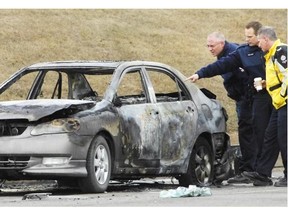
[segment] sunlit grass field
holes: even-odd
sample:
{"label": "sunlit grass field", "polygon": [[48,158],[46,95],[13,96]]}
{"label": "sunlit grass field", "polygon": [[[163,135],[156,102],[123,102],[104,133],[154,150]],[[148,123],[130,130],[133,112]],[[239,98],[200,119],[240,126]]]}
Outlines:
{"label": "sunlit grass field", "polygon": [[[279,37],[283,42],[287,43],[287,9],[171,9],[68,9],[0,9],[0,83],[18,69],[34,63],[58,60],[141,60],[157,61],[168,64],[184,73],[187,77],[200,68],[215,60],[208,51],[206,47],[206,35],[214,31],[220,31],[224,33],[228,41],[240,43],[244,43],[244,28],[247,23],[254,20],[260,21],[265,25],[269,25],[275,27]],[[229,115],[228,130],[233,139],[237,130],[237,122],[234,102],[226,96],[226,92],[223,87],[222,78],[218,76],[208,79],[203,79],[197,82],[198,87],[204,87],[214,92],[227,110]]]}

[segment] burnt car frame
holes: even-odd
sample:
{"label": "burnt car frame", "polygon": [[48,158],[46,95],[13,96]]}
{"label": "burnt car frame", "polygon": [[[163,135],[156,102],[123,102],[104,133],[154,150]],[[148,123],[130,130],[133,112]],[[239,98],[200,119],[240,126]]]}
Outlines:
{"label": "burnt car frame", "polygon": [[227,113],[222,106],[209,91],[198,88],[195,84],[185,81],[185,75],[168,65],[156,62],[140,61],[64,61],[56,62],[39,63],[21,69],[0,85],[0,179],[16,180],[25,179],[52,179],[68,183],[76,183],[83,192],[89,192],[100,193],[106,190],[111,180],[125,181],[150,177],[150,178],[168,176],[177,178],[182,186],[193,184],[200,186],[207,186],[214,182],[221,182],[233,174],[233,161],[229,137],[226,132]]}

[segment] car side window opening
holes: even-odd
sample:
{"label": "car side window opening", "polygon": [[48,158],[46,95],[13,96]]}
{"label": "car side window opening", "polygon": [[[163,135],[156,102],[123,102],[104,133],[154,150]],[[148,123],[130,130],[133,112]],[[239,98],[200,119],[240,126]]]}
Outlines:
{"label": "car side window opening", "polygon": [[55,71],[49,71],[45,73],[45,77],[43,79],[41,89],[39,95],[36,97],[39,99],[68,99],[68,78],[66,73],[62,73]]}
{"label": "car side window opening", "polygon": [[126,73],[123,76],[117,90],[117,96],[120,100],[122,104],[137,104],[146,103],[148,102],[147,98],[143,84],[142,78],[140,72],[141,71],[130,71]]}
{"label": "car side window opening", "polygon": [[185,91],[182,90],[176,78],[164,71],[155,69],[146,69],[148,73],[151,82],[153,86],[157,102],[162,102],[177,101],[188,100],[188,95],[187,97]]}

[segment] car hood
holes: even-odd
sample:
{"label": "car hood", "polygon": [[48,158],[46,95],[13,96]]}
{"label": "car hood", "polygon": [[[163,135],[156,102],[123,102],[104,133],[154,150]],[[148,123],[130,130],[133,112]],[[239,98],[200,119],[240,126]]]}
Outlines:
{"label": "car hood", "polygon": [[36,100],[10,101],[0,102],[0,120],[7,119],[27,119],[30,121],[36,121],[43,117],[48,116],[58,111],[63,110],[67,110],[71,114],[76,113],[83,110],[89,109],[95,105],[95,102],[91,101],[77,100],[72,100],[42,99],[38,99]]}

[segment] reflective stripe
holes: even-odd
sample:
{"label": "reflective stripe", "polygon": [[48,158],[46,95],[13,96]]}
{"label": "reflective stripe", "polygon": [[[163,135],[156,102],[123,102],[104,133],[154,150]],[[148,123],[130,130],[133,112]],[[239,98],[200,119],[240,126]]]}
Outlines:
{"label": "reflective stripe", "polygon": [[280,82],[279,84],[269,87],[269,91],[274,91],[276,89],[280,88],[282,84]]}

